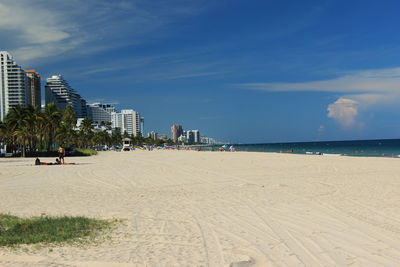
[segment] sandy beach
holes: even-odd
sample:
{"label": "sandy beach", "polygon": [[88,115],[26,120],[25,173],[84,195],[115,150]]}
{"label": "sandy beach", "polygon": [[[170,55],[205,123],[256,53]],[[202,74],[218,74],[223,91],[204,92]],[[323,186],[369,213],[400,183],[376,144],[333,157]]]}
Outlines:
{"label": "sandy beach", "polygon": [[[244,266],[397,266],[400,261],[400,160],[391,158],[367,158],[316,156],[268,153],[169,151],[135,151],[131,152],[104,152],[92,157],[67,158],[66,161],[79,163],[71,166],[33,166],[34,159],[11,158],[0,159],[0,212],[21,216],[60,215],[83,215],[91,217],[109,219],[116,218],[125,220],[105,241],[95,245],[73,246],[69,245],[41,247],[31,246],[18,249],[0,248],[0,266]],[[48,162],[55,159],[42,159]]]}

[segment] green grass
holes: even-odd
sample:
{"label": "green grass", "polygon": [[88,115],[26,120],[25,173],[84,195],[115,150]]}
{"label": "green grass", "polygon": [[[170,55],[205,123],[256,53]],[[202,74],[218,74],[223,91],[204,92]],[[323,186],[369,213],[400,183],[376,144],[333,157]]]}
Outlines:
{"label": "green grass", "polygon": [[84,240],[94,236],[100,231],[103,230],[110,229],[113,224],[111,221],[101,220],[83,217],[70,217],[66,216],[62,217],[43,217],[21,218],[6,214],[0,214],[0,246],[8,246],[24,244],[45,243],[61,243],[69,241],[75,241]]}
{"label": "green grass", "polygon": [[73,153],[77,156],[88,156],[97,155],[97,151],[96,151],[92,149],[85,149],[81,148],[77,148],[73,150],[75,150],[75,153]]}

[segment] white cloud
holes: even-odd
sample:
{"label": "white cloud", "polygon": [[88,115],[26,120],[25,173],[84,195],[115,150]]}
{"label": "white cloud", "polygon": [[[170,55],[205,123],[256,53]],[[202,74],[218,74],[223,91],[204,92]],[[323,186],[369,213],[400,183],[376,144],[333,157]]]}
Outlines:
{"label": "white cloud", "polygon": [[400,99],[400,67],[387,69],[375,70],[354,71],[333,79],[294,83],[251,83],[237,84],[236,87],[252,90],[260,90],[274,92],[305,91],[328,92],[335,92],[344,94],[333,103],[329,104],[327,108],[328,114],[327,116],[334,119],[343,126],[348,128],[356,125],[357,115],[362,111],[364,111],[375,105],[381,105],[393,103],[397,103]]}
{"label": "white cloud", "polygon": [[238,84],[235,86],[252,90],[259,90],[279,92],[288,91],[322,91],[331,92],[354,93],[383,93],[394,92],[398,93],[400,90],[400,68],[389,68],[391,69],[373,70],[351,72],[346,75],[332,79],[306,82],[292,83],[250,83]]}
{"label": "white cloud", "polygon": [[[197,4],[202,0],[192,1],[184,5],[178,0],[168,1],[168,6],[164,1],[120,0],[111,1],[105,0],[17,0],[0,0],[0,37],[1,49],[10,51],[18,63],[25,64],[42,60],[55,59],[59,56],[69,57],[93,53],[123,46],[139,43],[147,37],[154,37],[152,33],[171,22],[186,16],[190,16],[198,11]],[[159,30],[158,37],[162,34]]]}
{"label": "white cloud", "polygon": [[351,127],[355,125],[355,119],[358,113],[358,103],[354,100],[348,98],[344,98],[342,97],[337,100],[333,103],[328,106],[327,109],[328,113],[328,117],[335,119],[338,122],[343,126],[346,127]]}
{"label": "white cloud", "polygon": [[13,31],[15,37],[21,41],[28,44],[41,44],[61,41],[67,39],[71,35],[67,32],[68,24],[60,24],[60,18],[55,17],[58,14],[41,9],[34,8],[35,4],[22,0],[18,1],[5,1],[0,4],[0,29]]}

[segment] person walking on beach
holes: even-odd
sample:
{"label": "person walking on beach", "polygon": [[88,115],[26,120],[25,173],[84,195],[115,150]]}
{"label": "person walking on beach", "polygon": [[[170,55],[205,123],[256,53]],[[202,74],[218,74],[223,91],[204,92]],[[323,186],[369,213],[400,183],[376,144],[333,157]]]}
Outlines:
{"label": "person walking on beach", "polygon": [[64,164],[65,163],[64,161],[65,153],[65,149],[61,146],[63,145],[60,145],[58,151],[59,155],[59,159],[60,163]]}

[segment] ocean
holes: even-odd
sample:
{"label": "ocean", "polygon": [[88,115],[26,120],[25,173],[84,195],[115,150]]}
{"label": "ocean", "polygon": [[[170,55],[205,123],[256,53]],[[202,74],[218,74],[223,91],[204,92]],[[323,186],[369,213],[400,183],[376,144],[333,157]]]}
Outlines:
{"label": "ocean", "polygon": [[[333,141],[311,142],[272,143],[256,144],[233,144],[236,151],[267,152],[295,153],[298,154],[316,154],[333,155],[354,156],[377,157],[400,157],[400,139],[386,139],[382,140],[365,140],[343,141]],[[208,146],[206,150],[217,150],[222,145]],[[226,145],[228,151],[230,145]]]}

